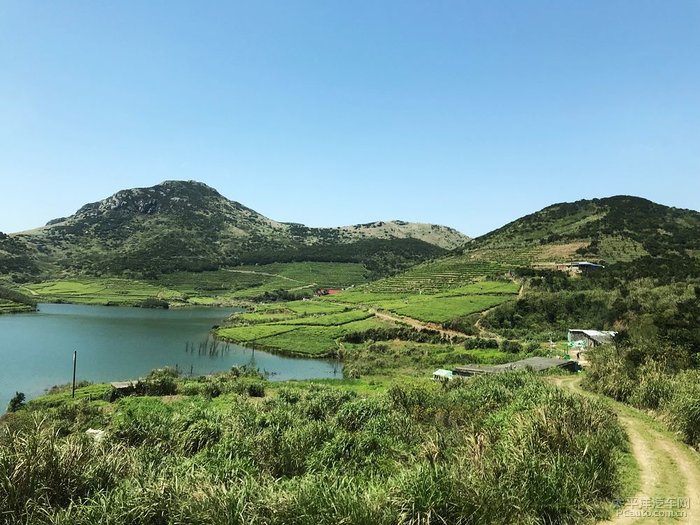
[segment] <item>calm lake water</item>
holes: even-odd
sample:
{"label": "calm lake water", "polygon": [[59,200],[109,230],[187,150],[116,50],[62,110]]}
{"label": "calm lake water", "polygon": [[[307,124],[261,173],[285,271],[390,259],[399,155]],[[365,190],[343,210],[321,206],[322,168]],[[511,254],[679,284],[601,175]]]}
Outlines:
{"label": "calm lake water", "polygon": [[76,305],[40,304],[38,313],[0,315],[0,415],[16,391],[24,392],[28,399],[40,395],[51,385],[70,383],[72,374],[72,354],[75,349],[78,353],[77,379],[95,382],[135,379],[155,368],[177,365],[184,373],[198,375],[227,370],[234,365],[249,364],[253,358],[256,367],[271,373],[270,380],[302,379],[342,377],[342,369],[331,362],[322,360],[287,358],[230,344],[228,350],[213,356],[198,351],[200,344],[207,340],[212,325],[219,324],[237,309],[209,308],[191,308],[166,310]]}

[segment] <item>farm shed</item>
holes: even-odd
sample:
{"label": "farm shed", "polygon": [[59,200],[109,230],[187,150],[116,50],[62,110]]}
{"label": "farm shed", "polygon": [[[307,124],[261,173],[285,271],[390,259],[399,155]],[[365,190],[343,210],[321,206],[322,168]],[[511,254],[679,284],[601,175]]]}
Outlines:
{"label": "farm shed", "polygon": [[601,270],[605,268],[605,266],[600,264],[594,263],[587,261],[577,261],[563,264],[559,264],[555,267],[561,271],[566,271],[572,273],[581,273],[594,271]]}
{"label": "farm shed", "polygon": [[500,373],[517,370],[530,369],[537,372],[541,372],[555,368],[559,368],[573,372],[578,369],[578,365],[575,361],[552,358],[536,357],[532,357],[515,362],[492,366],[477,366],[479,365],[458,367],[453,370],[454,375],[465,377],[477,375]]}
{"label": "farm shed", "polygon": [[583,330],[581,329],[568,329],[568,338],[569,346],[575,346],[574,343],[579,342],[583,342],[583,347],[588,348],[595,347],[603,344],[607,344],[612,342],[617,332],[613,331]]}

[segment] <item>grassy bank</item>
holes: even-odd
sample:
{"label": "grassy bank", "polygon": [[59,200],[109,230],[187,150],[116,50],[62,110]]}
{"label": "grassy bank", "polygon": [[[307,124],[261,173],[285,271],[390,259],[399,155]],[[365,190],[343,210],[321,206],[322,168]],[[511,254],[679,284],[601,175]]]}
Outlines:
{"label": "grassy bank", "polygon": [[31,312],[36,310],[36,303],[32,298],[17,291],[4,286],[0,282],[0,314],[11,313],[16,313]]}
{"label": "grassy bank", "polygon": [[[115,401],[37,402],[5,419],[0,438],[0,505],[0,523],[70,524],[242,523],[301,524],[534,523],[580,523],[606,514],[620,490],[620,472],[627,441],[607,406],[552,387],[531,374],[519,373],[451,383],[449,389],[434,383],[408,380],[359,393],[346,381],[335,383],[292,382],[273,385],[240,374],[197,380],[154,381],[154,388],[175,386],[175,397],[132,397]],[[84,437],[88,426],[106,431],[100,442]]]}

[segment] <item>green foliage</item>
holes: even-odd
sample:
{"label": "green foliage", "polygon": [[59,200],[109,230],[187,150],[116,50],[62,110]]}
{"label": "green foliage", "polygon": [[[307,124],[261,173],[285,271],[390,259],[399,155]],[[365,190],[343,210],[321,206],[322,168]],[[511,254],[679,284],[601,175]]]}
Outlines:
{"label": "green foliage", "polygon": [[627,353],[612,346],[603,346],[588,351],[587,355],[590,365],[583,384],[590,389],[619,401],[627,402],[636,387],[636,370]]}
{"label": "green foliage", "polygon": [[254,314],[237,314],[231,320],[232,326],[222,327],[217,330],[217,336],[226,340],[266,350],[272,350],[291,355],[299,355],[308,354],[320,356],[337,354],[340,341],[349,334],[388,327],[388,323],[376,319],[368,312],[317,300],[307,300],[271,305],[259,308]]}
{"label": "green foliage", "polygon": [[141,302],[139,306],[143,308],[169,309],[169,303],[161,299],[153,298],[148,298]]}
{"label": "green foliage", "polygon": [[689,370],[681,373],[676,376],[670,386],[672,393],[668,402],[664,407],[666,418],[670,427],[681,434],[686,443],[700,449],[700,370]]}
{"label": "green foliage", "polygon": [[500,351],[510,353],[519,353],[523,351],[523,345],[517,341],[509,340],[504,340],[499,343]]}
{"label": "green foliage", "polygon": [[357,344],[369,342],[397,340],[439,344],[448,342],[447,338],[439,332],[435,330],[423,330],[419,331],[409,327],[387,327],[385,328],[371,328],[365,331],[348,333],[339,339],[343,342]]}
{"label": "green foliage", "polygon": [[7,408],[7,412],[15,412],[19,410],[24,407],[25,403],[25,394],[21,392],[16,392],[15,396],[9,401]]}
{"label": "green foliage", "polygon": [[513,336],[526,336],[532,333],[547,334],[555,331],[558,337],[564,337],[568,328],[589,327],[596,327],[596,329],[611,329],[612,320],[610,312],[613,299],[611,295],[601,291],[573,292],[563,291],[555,293],[530,292],[515,302],[506,303],[488,312],[482,322],[485,327]]}
{"label": "green foliage", "polygon": [[171,368],[164,368],[151,371],[143,381],[137,382],[135,389],[138,394],[143,395],[157,396],[174,395],[177,391],[177,386],[176,379],[179,375],[177,371]]}
{"label": "green foliage", "polygon": [[69,523],[79,525],[107,522],[119,525],[138,523],[204,523],[212,525],[237,523],[290,524],[376,523],[381,524],[437,522],[442,523],[578,523],[599,515],[606,504],[618,494],[620,454],[626,447],[623,434],[608,407],[546,385],[532,374],[519,373],[455,382],[446,389],[434,384],[394,386],[386,393],[364,398],[344,388],[290,383],[278,389],[276,396],[261,402],[223,395],[210,402],[197,397],[167,405],[154,398],[125,398],[116,403],[106,423],[107,441],[100,444],[77,433],[64,436],[55,432],[53,413],[37,411],[38,423],[0,435],[0,523]]}

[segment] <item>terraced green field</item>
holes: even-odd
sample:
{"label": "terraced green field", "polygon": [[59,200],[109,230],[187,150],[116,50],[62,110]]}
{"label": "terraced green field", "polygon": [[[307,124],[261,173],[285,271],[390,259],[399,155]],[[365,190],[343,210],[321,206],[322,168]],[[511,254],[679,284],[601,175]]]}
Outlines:
{"label": "terraced green field", "polygon": [[438,294],[423,294],[375,292],[368,286],[351,289],[338,294],[305,301],[296,301],[258,306],[255,312],[236,314],[232,320],[233,326],[218,329],[218,336],[229,341],[290,354],[333,355],[340,347],[339,338],[349,333],[366,331],[371,328],[384,328],[393,324],[373,316],[372,310],[385,310],[427,322],[444,323],[477,312],[483,311],[514,298],[518,292],[518,284],[508,281],[479,281],[463,285]]}
{"label": "terraced green field", "polygon": [[428,322],[445,323],[454,319],[486,310],[503,303],[510,298],[503,296],[495,296],[483,295],[481,296],[462,296],[440,297],[420,296],[405,306],[387,303],[384,307],[388,310],[417,319]]}
{"label": "terraced green field", "polygon": [[11,313],[31,312],[35,309],[31,306],[11,301],[0,299],[0,314]]}
{"label": "terraced green field", "polygon": [[302,325],[291,331],[284,332],[271,336],[254,340],[255,346],[264,349],[272,350],[287,354],[297,354],[317,356],[327,356],[334,355],[339,348],[338,340],[341,336],[354,332],[359,332],[374,328],[384,328],[392,324],[372,318],[349,323],[338,326],[324,326]]}
{"label": "terraced green field", "polygon": [[349,290],[331,297],[324,297],[321,301],[382,309],[428,322],[444,323],[453,319],[489,309],[513,298],[517,295],[519,287],[517,283],[506,281],[480,281],[453,288],[442,293],[432,294],[413,294],[405,292],[400,293],[374,292],[371,286]]}
{"label": "terraced green field", "polygon": [[39,284],[30,284],[22,286],[20,290],[38,301],[54,302],[61,301],[83,304],[104,304],[133,305],[138,304],[149,298],[157,298],[165,300],[175,300],[183,298],[179,291],[140,281],[135,281],[123,279],[82,278],[78,280],[47,281]]}
{"label": "terraced green field", "polygon": [[219,329],[216,334],[222,339],[262,349],[271,350],[290,355],[298,354],[320,356],[335,354],[340,346],[337,341],[340,337],[349,333],[388,326],[392,324],[374,318],[372,314],[360,309],[352,309],[316,300],[314,301],[298,301],[276,305],[261,306],[256,312],[238,314],[233,317],[234,326]]}
{"label": "terraced green field", "polygon": [[184,272],[165,274],[153,281],[137,281],[128,279],[83,277],[65,280],[56,280],[22,286],[21,291],[40,301],[54,302],[61,301],[85,304],[105,304],[136,305],[149,298],[156,298],[168,301],[204,305],[229,304],[234,301],[250,299],[281,290],[309,294],[318,288],[336,288],[365,283],[364,265],[352,263],[305,263],[284,263],[256,266],[240,266],[232,269],[194,273]]}
{"label": "terraced green field", "polygon": [[399,275],[374,282],[368,286],[368,290],[379,293],[418,293],[433,294],[446,291],[469,284],[487,277],[504,274],[511,266],[505,263],[478,260],[472,262],[461,255],[421,264]]}

